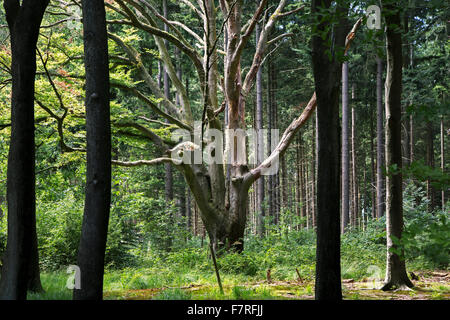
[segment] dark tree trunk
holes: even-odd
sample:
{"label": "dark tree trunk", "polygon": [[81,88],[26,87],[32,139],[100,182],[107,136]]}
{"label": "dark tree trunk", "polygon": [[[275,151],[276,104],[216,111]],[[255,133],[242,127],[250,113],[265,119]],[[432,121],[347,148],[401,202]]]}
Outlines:
{"label": "dark tree trunk", "polygon": [[3,263],[0,285],[0,299],[27,299],[27,289],[35,291],[42,291],[39,273],[36,227],[35,171],[34,110],[34,92],[36,68],[36,49],[40,25],[49,0],[23,1],[5,0],[4,5],[8,26],[10,31],[12,59],[11,67],[12,75],[11,122],[11,136],[8,163],[7,182],[8,228],[7,245]]}
{"label": "dark tree trunk", "polygon": [[394,288],[409,287],[413,286],[407,275],[403,251],[399,246],[394,243],[394,238],[399,240],[402,238],[403,226],[402,179],[402,152],[401,129],[401,105],[402,83],[402,37],[398,27],[400,24],[400,9],[394,5],[392,1],[383,1],[383,8],[386,24],[387,72],[385,87],[386,131],[386,167],[388,171],[386,179],[386,213],[387,247],[386,278],[382,290],[390,290]]}
{"label": "dark tree trunk", "polygon": [[111,140],[109,94],[109,81],[108,48],[104,0],[91,0],[83,2],[84,47],[86,78],[86,123],[87,145],[87,162],[86,185],[85,205],[81,236],[78,254],[78,263],[81,273],[81,289],[74,289],[73,299],[77,300],[102,300],[103,284],[104,261],[110,209],[111,189]]}
{"label": "dark tree trunk", "polygon": [[380,57],[376,57],[377,67],[377,86],[376,90],[377,94],[377,155],[376,168],[377,172],[376,189],[376,214],[377,218],[381,218],[384,214],[385,210],[385,181],[383,172],[384,162],[384,136],[383,113],[382,90],[383,63]]}
{"label": "dark tree trunk", "polygon": [[348,62],[344,62],[342,72],[342,157],[342,187],[341,191],[342,195],[342,215],[341,232],[344,233],[348,225],[349,221],[349,191],[350,187],[349,182],[349,125],[349,110],[348,83]]}
{"label": "dark tree trunk", "polygon": [[[318,16],[316,22],[317,31],[326,35],[325,39],[316,35],[312,37],[312,58],[315,83],[315,90],[317,97],[318,134],[318,167],[317,190],[317,236],[316,265],[315,298],[319,300],[342,300],[340,261],[340,153],[339,102],[340,84],[342,72],[341,64],[336,57],[336,52],[332,52],[333,57],[331,59],[327,53],[331,49],[326,45],[328,41],[335,44],[334,50],[343,49],[345,42],[345,23],[339,23],[332,32],[326,31],[329,23],[320,21]],[[312,13],[317,15],[319,10],[330,8],[331,0],[313,0],[312,5]],[[342,14],[346,14],[342,7],[338,7],[337,11]]]}

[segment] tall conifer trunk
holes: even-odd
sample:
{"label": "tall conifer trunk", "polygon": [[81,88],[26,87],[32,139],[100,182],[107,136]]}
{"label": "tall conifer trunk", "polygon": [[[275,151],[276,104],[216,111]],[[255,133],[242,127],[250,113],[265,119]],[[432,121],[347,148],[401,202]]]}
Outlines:
{"label": "tall conifer trunk", "polygon": [[402,76],[402,38],[400,28],[400,9],[390,1],[383,1],[383,11],[386,21],[387,72],[385,86],[386,132],[386,167],[388,172],[386,179],[386,213],[387,247],[386,278],[382,290],[390,290],[394,288],[411,287],[413,286],[407,275],[403,250],[397,243],[402,237],[403,227],[402,174],[401,112]]}
{"label": "tall conifer trunk", "polygon": [[73,299],[78,300],[102,300],[103,286],[104,262],[110,209],[111,191],[111,139],[109,93],[109,66],[107,32],[106,26],[105,5],[103,0],[83,1],[84,53],[84,58],[86,74],[86,119],[87,157],[85,205],[80,243],[78,253],[78,263],[81,273],[81,288],[74,290]]}
{"label": "tall conifer trunk", "polygon": [[24,300],[27,296],[27,289],[34,291],[42,291],[39,274],[36,226],[35,166],[35,152],[34,101],[36,65],[36,49],[40,26],[45,11],[49,1],[45,0],[26,1],[10,0],[4,0],[4,6],[11,39],[11,47],[12,61],[11,65],[12,79],[11,118],[11,138],[8,158],[7,181],[8,229],[7,244],[0,283],[0,299]]}

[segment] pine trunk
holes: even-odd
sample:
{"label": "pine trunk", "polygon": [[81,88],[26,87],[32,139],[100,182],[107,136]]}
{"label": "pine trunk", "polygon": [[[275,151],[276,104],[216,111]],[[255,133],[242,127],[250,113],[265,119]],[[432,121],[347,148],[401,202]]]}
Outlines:
{"label": "pine trunk", "polygon": [[11,111],[11,135],[8,159],[7,180],[8,230],[6,251],[4,257],[0,283],[0,299],[15,300],[25,300],[27,296],[27,289],[34,291],[42,291],[39,272],[36,226],[35,166],[35,151],[34,94],[36,67],[36,49],[40,26],[44,13],[49,1],[43,0],[21,2],[10,0],[5,0],[4,5],[11,41],[11,50],[12,60],[11,64],[12,82]]}
{"label": "pine trunk", "polygon": [[385,181],[383,172],[384,162],[384,134],[383,115],[382,92],[382,86],[383,64],[381,58],[377,56],[376,60],[377,64],[377,131],[377,156],[376,167],[377,171],[376,190],[377,195],[376,208],[376,214],[377,218],[381,218],[384,214],[385,210]]}
{"label": "pine trunk", "polygon": [[386,179],[386,213],[387,247],[386,278],[382,290],[390,290],[394,288],[411,287],[413,286],[407,275],[403,250],[396,242],[402,239],[403,226],[402,169],[401,113],[402,75],[402,39],[401,32],[398,28],[400,25],[400,9],[394,5],[389,1],[383,1],[386,21],[387,72],[385,86],[386,134],[386,167],[388,171]]}
{"label": "pine trunk", "polygon": [[348,63],[347,61],[343,63],[342,76],[342,153],[341,157],[342,169],[342,185],[341,189],[342,197],[342,218],[341,233],[344,233],[348,225],[349,221],[349,191],[350,187],[349,182],[349,115],[349,110],[348,83]]}
{"label": "pine trunk", "polygon": [[103,296],[103,285],[104,263],[110,208],[111,192],[111,136],[109,98],[109,78],[108,43],[104,0],[83,1],[84,44],[86,79],[86,124],[87,146],[87,164],[85,205],[81,236],[78,254],[78,263],[81,273],[81,289],[75,289],[72,297],[76,300],[101,300]]}
{"label": "pine trunk", "polygon": [[[317,236],[316,259],[315,298],[319,300],[342,300],[340,257],[340,160],[339,99],[342,70],[341,64],[332,51],[332,60],[328,54],[330,49],[327,45],[328,41],[335,43],[335,47],[344,47],[345,41],[345,23],[339,23],[332,32],[328,29],[328,22],[316,21],[317,32],[324,32],[325,38],[316,35],[312,37],[312,57],[317,103],[318,131],[318,169],[317,194]],[[312,13],[316,13],[320,10],[328,10],[331,5],[331,0],[312,0]],[[344,16],[346,11],[341,7],[337,7],[337,11]]]}

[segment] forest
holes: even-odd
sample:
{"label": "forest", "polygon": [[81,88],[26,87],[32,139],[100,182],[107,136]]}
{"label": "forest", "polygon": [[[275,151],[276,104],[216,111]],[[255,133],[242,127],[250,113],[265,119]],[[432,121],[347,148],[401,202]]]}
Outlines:
{"label": "forest", "polygon": [[450,4],[444,0],[3,0],[0,13],[0,300],[450,300],[449,142]]}

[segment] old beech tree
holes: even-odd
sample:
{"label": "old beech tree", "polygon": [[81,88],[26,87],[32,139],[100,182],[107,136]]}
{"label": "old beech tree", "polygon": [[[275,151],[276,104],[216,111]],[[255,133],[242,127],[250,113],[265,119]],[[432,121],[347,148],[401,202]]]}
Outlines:
{"label": "old beech tree", "polygon": [[[290,10],[286,10],[287,0],[280,0],[277,6],[268,8],[266,0],[262,0],[254,4],[255,9],[249,20],[243,21],[243,0],[219,0],[219,7],[215,7],[215,0],[205,0],[195,3],[185,0],[179,1],[191,9],[203,25],[201,35],[182,23],[165,18],[149,1],[117,0],[112,3],[107,3],[107,7],[119,14],[122,18],[107,21],[111,24],[123,24],[133,26],[153,36],[166,71],[179,97],[177,104],[167,99],[142,62],[138,51],[113,34],[108,35],[123,50],[130,62],[137,67],[140,77],[159,101],[159,105],[135,88],[113,84],[123,90],[130,92],[142,101],[154,112],[170,123],[189,132],[193,137],[195,132],[193,115],[186,87],[179,78],[172,60],[169,54],[167,45],[174,46],[192,62],[199,80],[203,99],[203,129],[232,130],[245,130],[246,100],[253,87],[260,67],[272,46],[290,34],[287,33],[268,39],[277,21],[302,10],[303,6]],[[213,244],[239,251],[243,250],[243,239],[248,209],[248,191],[252,184],[283,155],[301,126],[309,119],[316,107],[316,97],[314,93],[302,114],[289,125],[268,157],[252,168],[248,164],[246,159],[233,159],[230,164],[216,163],[182,163],[171,158],[171,152],[175,145],[168,142],[157,135],[140,122],[134,121],[115,123],[114,126],[134,128],[138,130],[155,144],[161,152],[161,157],[152,160],[126,161],[115,160],[112,164],[126,166],[151,165],[170,162],[183,174],[199,208],[202,220]],[[259,22],[258,36],[251,65],[242,66],[242,54]],[[225,136],[224,159],[238,147],[247,154],[245,145],[232,137]],[[191,152],[192,145],[179,144],[176,149],[187,154]],[[225,111],[226,123],[222,122],[218,116]],[[158,24],[168,25],[168,32],[161,29]],[[180,30],[189,35],[189,39],[185,38]],[[204,143],[196,146],[203,148]]]}

